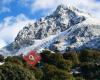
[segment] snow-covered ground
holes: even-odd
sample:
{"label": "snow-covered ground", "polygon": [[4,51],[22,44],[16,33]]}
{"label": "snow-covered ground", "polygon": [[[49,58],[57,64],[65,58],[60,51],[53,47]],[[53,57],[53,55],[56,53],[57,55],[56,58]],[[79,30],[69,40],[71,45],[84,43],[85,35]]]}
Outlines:
{"label": "snow-covered ground", "polygon": [[4,62],[0,62],[0,66],[4,64]]}

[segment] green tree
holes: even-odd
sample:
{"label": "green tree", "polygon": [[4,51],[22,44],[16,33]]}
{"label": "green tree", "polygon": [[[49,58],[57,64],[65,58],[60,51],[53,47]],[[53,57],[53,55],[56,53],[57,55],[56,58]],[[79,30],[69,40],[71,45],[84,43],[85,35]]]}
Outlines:
{"label": "green tree", "polygon": [[35,77],[37,80],[41,80],[43,77],[43,73],[42,69],[41,69],[34,67],[32,70],[32,71],[35,75]]}
{"label": "green tree", "polygon": [[26,64],[21,56],[14,56],[12,57],[10,56],[6,58],[5,61],[5,62],[9,62],[13,64],[14,63],[16,63],[18,65],[24,65],[25,67]]}
{"label": "green tree", "polygon": [[[4,80],[36,80],[33,74],[31,74],[33,73],[29,71],[29,69],[24,68],[20,65],[9,63],[11,62],[6,62],[4,65],[0,66],[0,70],[2,75],[1,77],[2,79],[0,80],[3,80],[4,77]],[[3,76],[3,77],[2,78],[2,76]]]}
{"label": "green tree", "polygon": [[80,77],[76,77],[75,80],[86,80],[84,78],[79,76]]}
{"label": "green tree", "polygon": [[49,56],[50,57],[52,53],[49,51],[43,51],[41,54],[42,60],[43,62],[47,62],[48,64],[49,60]]}
{"label": "green tree", "polygon": [[81,62],[94,62],[97,63],[95,62],[100,62],[100,52],[96,50],[88,49],[83,50],[81,51],[80,58]]}
{"label": "green tree", "polygon": [[62,60],[63,60],[63,58],[62,54],[58,53],[54,53],[56,54],[51,54],[49,57],[49,63],[56,65],[57,65],[58,62]]}
{"label": "green tree", "polygon": [[43,67],[44,75],[43,80],[72,80],[73,76],[66,71],[59,69],[55,66],[53,65],[45,64],[44,69]]}
{"label": "green tree", "polygon": [[95,79],[99,80],[100,78],[100,66],[95,65],[94,63],[86,62],[84,63],[82,63],[81,66],[81,70],[83,77],[84,77],[88,80],[97,80]]}
{"label": "green tree", "polygon": [[0,62],[3,62],[4,60],[4,56],[2,55],[0,55]]}
{"label": "green tree", "polygon": [[70,71],[72,66],[72,62],[69,60],[65,60],[64,59],[60,60],[59,63],[58,61],[56,66],[61,69],[65,70]]}
{"label": "green tree", "polygon": [[79,58],[78,52],[77,54],[76,51],[70,51],[63,54],[64,59],[72,61],[73,65],[76,65],[80,63]]}

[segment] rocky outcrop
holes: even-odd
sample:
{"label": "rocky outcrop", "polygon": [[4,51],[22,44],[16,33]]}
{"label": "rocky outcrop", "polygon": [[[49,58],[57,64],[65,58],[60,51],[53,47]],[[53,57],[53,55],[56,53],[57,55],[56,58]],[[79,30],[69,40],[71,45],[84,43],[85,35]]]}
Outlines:
{"label": "rocky outcrop", "polygon": [[[3,52],[6,54],[5,51],[8,52],[12,53],[23,52],[29,49],[38,50],[39,52],[39,49],[49,48],[49,49],[53,50],[53,47],[57,48],[61,51],[63,51],[68,48],[80,49],[86,47],[94,48],[98,48],[100,49],[100,30],[100,24],[99,20],[98,20],[94,18],[89,14],[79,10],[74,7],[67,7],[63,5],[59,5],[55,11],[50,15],[44,18],[42,18],[34,23],[33,24],[29,24],[27,25],[20,31],[15,39],[15,41],[1,50]],[[58,41],[60,43],[55,43]],[[50,37],[53,36],[52,38]],[[91,45],[93,46],[90,46]]]}

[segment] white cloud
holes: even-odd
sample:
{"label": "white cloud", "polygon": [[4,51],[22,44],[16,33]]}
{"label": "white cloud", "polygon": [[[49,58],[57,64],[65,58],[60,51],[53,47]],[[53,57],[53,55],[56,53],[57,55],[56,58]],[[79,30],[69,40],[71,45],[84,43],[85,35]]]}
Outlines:
{"label": "white cloud", "polygon": [[15,0],[0,0],[0,15],[1,13],[10,12],[10,8],[8,8],[8,5]]}
{"label": "white cloud", "polygon": [[[19,31],[20,30],[26,25],[29,23],[33,23],[34,21],[35,20],[31,20],[27,18],[24,14],[21,14],[15,17],[11,16],[10,17],[6,17],[3,22],[0,23],[0,32],[1,36],[0,34],[0,39],[7,43],[11,43],[17,35],[17,34]],[[0,44],[2,44],[1,41]]]}
{"label": "white cloud", "polygon": [[31,5],[29,4],[31,4],[35,1],[33,0],[19,0],[18,3],[19,4],[22,6],[27,7]]}
{"label": "white cloud", "polygon": [[[98,19],[100,12],[100,2],[96,2],[95,0],[35,0],[35,2],[31,3],[31,7],[30,7],[33,13],[36,11],[41,10],[46,10],[46,12],[48,9],[48,12],[45,13],[47,13],[53,11],[59,4],[70,5],[75,6],[87,12],[92,13],[94,13],[92,15],[96,16]],[[96,9],[96,13],[95,11]]]}
{"label": "white cloud", "polygon": [[100,3],[95,1],[96,0],[68,0],[67,3],[67,4],[72,5],[74,5],[80,8],[82,8],[86,10],[90,10],[94,8],[99,8],[100,10]]}
{"label": "white cloud", "polygon": [[46,10],[51,9],[49,10],[56,8],[57,6],[58,5],[62,3],[63,1],[67,1],[65,0],[48,0],[50,1],[46,0],[36,0],[31,6],[33,12],[41,9]]}
{"label": "white cloud", "polygon": [[96,0],[20,0],[19,2],[22,6],[26,6],[26,7],[30,8],[33,14],[37,11],[41,10],[44,11],[40,14],[47,15],[49,13],[50,13],[55,10],[58,5],[62,4],[66,5],[70,5],[75,6],[85,11],[90,13],[94,16],[98,18],[98,16],[100,20],[100,15],[99,17],[100,11],[100,2],[98,1],[97,3]]}
{"label": "white cloud", "polygon": [[0,10],[0,13],[10,12],[10,9],[6,7],[2,7]]}
{"label": "white cloud", "polygon": [[12,1],[16,1],[14,0],[0,0],[0,4],[1,3],[4,5],[6,5],[12,2]]}
{"label": "white cloud", "polygon": [[0,39],[0,48],[1,48],[5,46],[6,46],[6,42],[4,40]]}
{"label": "white cloud", "polygon": [[100,15],[99,17],[100,11],[100,2],[96,2],[95,0],[68,0],[67,3],[67,4],[76,6],[77,7],[87,12],[88,12],[94,16],[100,19]]}

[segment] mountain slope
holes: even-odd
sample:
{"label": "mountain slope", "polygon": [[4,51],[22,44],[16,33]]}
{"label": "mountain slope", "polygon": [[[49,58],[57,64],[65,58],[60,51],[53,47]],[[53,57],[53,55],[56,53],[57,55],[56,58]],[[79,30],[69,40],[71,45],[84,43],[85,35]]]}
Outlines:
{"label": "mountain slope", "polygon": [[6,56],[9,55],[13,55],[22,53],[26,54],[27,52],[31,50],[35,50],[39,52],[40,51],[43,49],[48,48],[52,50],[57,49],[63,52],[64,51],[70,47],[70,48],[75,49],[79,49],[87,47],[92,48],[100,49],[100,24],[99,20],[97,20],[90,15],[91,14],[85,13],[73,7],[66,7],[63,5],[61,5],[57,7],[57,8],[51,15],[44,18],[42,18],[36,22],[32,24],[29,24],[23,28],[24,29],[20,31],[15,39],[15,41],[9,45],[0,50],[0,54],[2,54]]}

